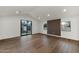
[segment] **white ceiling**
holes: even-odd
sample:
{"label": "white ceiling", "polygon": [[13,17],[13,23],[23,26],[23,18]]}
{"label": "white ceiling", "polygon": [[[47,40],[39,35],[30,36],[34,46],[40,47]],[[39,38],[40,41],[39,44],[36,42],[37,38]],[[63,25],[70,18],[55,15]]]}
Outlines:
{"label": "white ceiling", "polygon": [[[20,11],[21,12],[17,15],[25,15],[29,17],[31,16],[39,20],[48,20],[55,19],[63,17],[70,17],[79,16],[79,7],[77,6],[0,6],[0,16],[9,15],[16,15],[16,11]],[[67,9],[67,11],[65,12],[63,12],[63,9]],[[50,14],[50,16],[46,16],[49,14]],[[40,19],[37,18],[41,17],[40,18]]]}

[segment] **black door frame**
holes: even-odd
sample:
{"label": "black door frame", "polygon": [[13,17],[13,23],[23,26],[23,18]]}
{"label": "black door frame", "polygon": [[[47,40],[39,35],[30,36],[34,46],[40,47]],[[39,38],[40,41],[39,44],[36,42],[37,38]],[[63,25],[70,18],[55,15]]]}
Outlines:
{"label": "black door frame", "polygon": [[[23,20],[25,19],[21,19],[20,22],[20,36],[25,36],[27,35],[22,35],[22,20]],[[31,34],[28,35],[32,35],[32,21],[28,20],[24,20],[26,21],[30,21],[31,23]]]}

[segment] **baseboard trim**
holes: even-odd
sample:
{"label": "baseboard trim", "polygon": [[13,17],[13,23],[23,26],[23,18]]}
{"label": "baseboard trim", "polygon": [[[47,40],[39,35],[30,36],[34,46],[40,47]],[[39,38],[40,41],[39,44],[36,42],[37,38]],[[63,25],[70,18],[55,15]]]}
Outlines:
{"label": "baseboard trim", "polygon": [[[68,38],[56,35],[50,34],[39,33],[35,33],[31,35],[35,35],[40,34],[49,36],[56,37],[64,39],[72,40],[77,41],[79,41],[79,40],[73,39]],[[22,36],[18,36],[9,38],[1,39],[0,40],[12,39],[16,38],[20,39],[21,37]]]}
{"label": "baseboard trim", "polygon": [[43,33],[35,33],[31,35],[41,34]]}
{"label": "baseboard trim", "polygon": [[13,37],[1,39],[0,40],[4,40],[11,39],[18,38],[18,39],[22,37],[20,36],[15,36],[17,37]]}
{"label": "baseboard trim", "polygon": [[[0,39],[0,40],[4,40],[11,39],[18,38],[19,39],[23,36],[17,36],[15,37],[6,38]],[[33,35],[42,34],[40,33],[33,33],[35,34],[31,34]]]}
{"label": "baseboard trim", "polygon": [[72,40],[77,41],[79,41],[79,40],[75,39],[68,38],[56,35],[51,34],[47,34],[41,33],[41,34],[49,36],[56,37],[64,39]]}

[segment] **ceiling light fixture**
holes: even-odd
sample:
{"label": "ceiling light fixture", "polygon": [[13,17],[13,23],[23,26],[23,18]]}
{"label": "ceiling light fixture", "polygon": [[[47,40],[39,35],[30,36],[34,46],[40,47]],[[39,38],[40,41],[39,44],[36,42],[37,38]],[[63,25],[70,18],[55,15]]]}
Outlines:
{"label": "ceiling light fixture", "polygon": [[50,14],[47,15],[50,16]]}
{"label": "ceiling light fixture", "polygon": [[40,19],[40,17],[37,18]]}
{"label": "ceiling light fixture", "polygon": [[63,12],[66,12],[67,10],[68,9],[63,9]]}
{"label": "ceiling light fixture", "polygon": [[19,14],[20,12],[21,11],[16,11],[16,14]]}

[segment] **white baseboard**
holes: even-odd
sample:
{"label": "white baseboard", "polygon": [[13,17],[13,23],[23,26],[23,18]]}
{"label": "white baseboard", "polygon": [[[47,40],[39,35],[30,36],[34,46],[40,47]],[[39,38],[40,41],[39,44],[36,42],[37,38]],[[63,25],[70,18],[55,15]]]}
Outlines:
{"label": "white baseboard", "polygon": [[[45,34],[45,35],[57,37],[67,39],[78,41],[79,41],[78,39],[67,38],[62,36],[50,34]],[[43,32],[42,34],[44,34]]]}

